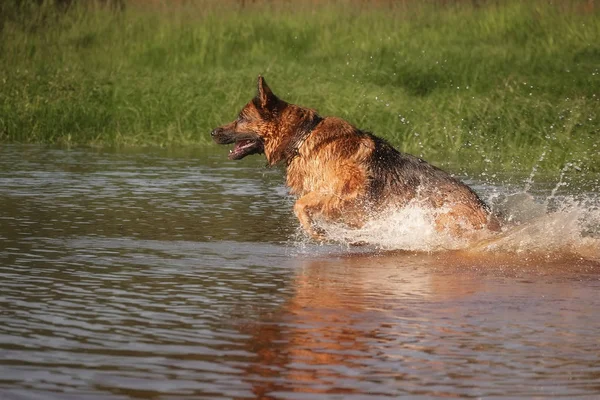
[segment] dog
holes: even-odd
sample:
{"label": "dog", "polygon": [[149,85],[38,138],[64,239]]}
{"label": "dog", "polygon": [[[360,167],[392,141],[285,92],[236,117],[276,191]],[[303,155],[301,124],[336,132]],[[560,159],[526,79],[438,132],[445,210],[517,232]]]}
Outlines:
{"label": "dog", "polygon": [[317,221],[340,222],[351,228],[360,228],[371,218],[387,210],[401,208],[413,202],[436,211],[435,225],[438,231],[444,231],[461,238],[469,233],[484,230],[496,231],[500,229],[498,220],[473,190],[444,171],[415,156],[399,152],[383,139],[364,131],[337,117],[322,117],[314,110],[285,102],[273,93],[263,77],[259,75],[257,95],[243,107],[236,120],[213,130],[210,135],[218,145],[235,144],[227,157],[236,161],[252,154],[264,154],[269,165],[286,164],[286,184],[293,195],[297,196],[294,211],[304,231],[314,239],[326,240],[325,230],[318,227]]}

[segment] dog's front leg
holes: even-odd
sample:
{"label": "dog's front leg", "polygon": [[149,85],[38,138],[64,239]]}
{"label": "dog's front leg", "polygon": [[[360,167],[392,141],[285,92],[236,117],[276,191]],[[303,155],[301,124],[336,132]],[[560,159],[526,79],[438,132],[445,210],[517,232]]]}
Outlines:
{"label": "dog's front leg", "polygon": [[304,230],[314,239],[321,241],[326,239],[324,231],[314,225],[313,217],[318,214],[323,214],[324,205],[332,202],[333,195],[326,195],[316,192],[310,192],[297,200],[294,206],[294,212],[301,224]]}

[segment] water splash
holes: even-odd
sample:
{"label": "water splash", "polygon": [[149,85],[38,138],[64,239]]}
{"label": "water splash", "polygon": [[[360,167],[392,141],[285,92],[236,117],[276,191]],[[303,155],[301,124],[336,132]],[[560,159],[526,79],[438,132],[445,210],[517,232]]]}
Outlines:
{"label": "water splash", "polygon": [[[558,189],[564,185],[564,170],[557,184],[547,196],[534,196],[523,191],[510,194],[489,193],[487,200],[494,212],[502,216],[503,228],[500,233],[485,231],[474,232],[466,238],[458,238],[445,232],[438,231],[435,226],[436,215],[442,210],[435,211],[415,203],[401,209],[390,211],[371,220],[359,229],[352,229],[340,224],[320,223],[320,227],[324,229],[331,240],[345,245],[364,244],[379,250],[401,250],[431,252],[454,250],[465,250],[471,252],[484,252],[549,255],[565,254],[600,261],[600,196],[590,193],[578,197],[571,195],[558,195]],[[496,187],[494,191],[503,190]]]}
{"label": "water splash", "polygon": [[324,227],[331,239],[343,243],[358,244],[367,243],[373,245],[378,249],[391,250],[399,249],[408,250],[426,251],[461,248],[459,241],[445,234],[437,232],[435,228],[435,215],[431,210],[415,205],[410,205],[402,209],[391,211],[369,221],[362,228],[357,230],[349,229],[341,225],[330,225]]}
{"label": "water splash", "polygon": [[400,209],[394,209],[380,214],[370,219],[361,229],[353,229],[341,224],[319,222],[319,227],[326,231],[328,238],[336,242],[351,245],[369,245],[379,250],[399,250],[422,251],[426,252],[462,249],[468,247],[475,235],[479,238],[489,236],[489,232],[480,232],[472,235],[468,238],[464,237],[459,238],[447,232],[437,230],[435,222],[439,214],[444,212],[444,209],[432,209],[424,206],[418,202],[411,202],[406,206]]}
{"label": "water splash", "polygon": [[494,205],[504,216],[506,225],[501,234],[493,238],[484,240],[472,245],[470,250],[519,253],[545,253],[549,255],[560,253],[566,253],[595,260],[600,260],[600,199],[591,193],[581,197],[571,196],[557,196],[558,187],[565,185],[561,178],[548,197],[537,199],[530,194],[523,192],[506,196]]}
{"label": "water splash", "polygon": [[566,186],[568,184],[564,181],[565,175],[569,169],[573,168],[577,170],[580,170],[580,168],[571,163],[566,163],[564,167],[561,170],[558,181],[552,190],[545,203],[547,205],[551,200],[555,198],[558,191],[562,186]]}
{"label": "water splash", "polygon": [[525,182],[525,186],[523,192],[528,193],[533,185],[535,176],[537,172],[539,164],[542,163],[546,155],[546,150],[543,150],[537,162],[533,167],[531,172],[529,176]]}

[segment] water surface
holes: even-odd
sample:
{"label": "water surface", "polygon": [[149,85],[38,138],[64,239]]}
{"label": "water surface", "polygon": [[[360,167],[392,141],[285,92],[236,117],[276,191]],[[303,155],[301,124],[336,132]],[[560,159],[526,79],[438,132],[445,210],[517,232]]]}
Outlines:
{"label": "water surface", "polygon": [[[3,146],[0,153],[0,399],[317,398],[343,399],[452,397],[469,398],[594,398],[600,395],[600,259],[597,252],[597,193],[594,184],[578,193],[587,200],[557,216],[536,215],[557,181],[541,181],[531,189],[538,206],[520,201],[515,217],[543,222],[524,223],[480,251],[382,251],[374,246],[359,249],[340,244],[317,245],[301,238],[280,169],[267,169],[258,156],[238,163],[226,160],[226,150],[175,152],[152,150],[129,152],[53,149],[25,146]],[[472,180],[468,181],[486,198],[498,198],[514,189]],[[559,209],[566,197],[558,191],[545,208]]]}

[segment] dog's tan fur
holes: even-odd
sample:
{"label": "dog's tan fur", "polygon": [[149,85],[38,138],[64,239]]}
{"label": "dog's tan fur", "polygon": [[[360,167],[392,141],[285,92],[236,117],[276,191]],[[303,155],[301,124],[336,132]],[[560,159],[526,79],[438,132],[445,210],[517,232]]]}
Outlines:
{"label": "dog's tan fur", "polygon": [[342,222],[352,227],[361,227],[367,219],[385,210],[403,207],[413,200],[439,212],[436,221],[437,228],[459,236],[486,228],[493,230],[499,229],[498,223],[482,200],[467,186],[443,171],[412,155],[400,153],[385,141],[367,132],[361,131],[342,119],[334,117],[320,117],[315,110],[286,103],[274,95],[263,78],[258,76],[258,95],[243,108],[237,120],[216,129],[211,134],[218,144],[236,143],[230,158],[237,159],[256,153],[264,153],[270,165],[286,163],[286,180],[292,194],[297,195],[294,211],[305,231],[315,238],[324,239],[323,232],[315,226],[315,218]]}

